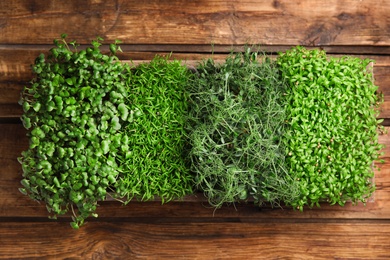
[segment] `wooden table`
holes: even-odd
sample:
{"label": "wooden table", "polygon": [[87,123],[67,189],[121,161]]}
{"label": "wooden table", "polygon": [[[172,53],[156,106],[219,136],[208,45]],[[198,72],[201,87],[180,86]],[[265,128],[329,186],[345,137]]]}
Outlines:
{"label": "wooden table", "polygon": [[[85,45],[99,35],[109,42],[119,39],[123,41],[121,60],[150,60],[156,53],[167,54],[173,51],[173,57],[190,60],[199,60],[211,56],[222,59],[233,47],[239,49],[246,44],[262,44],[265,50],[271,53],[285,50],[294,45],[323,48],[330,54],[336,56],[347,54],[375,59],[375,81],[386,98],[380,116],[385,119],[384,124],[390,126],[390,1],[346,0],[308,0],[198,1],[175,0],[167,1],[124,1],[119,0],[55,1],[13,0],[0,2],[0,258],[62,258],[101,259],[111,258],[124,259],[144,258],[193,259],[223,259],[227,258],[246,259],[328,259],[390,259],[390,148],[385,148],[384,163],[375,174],[377,189],[373,202],[363,205],[341,207],[324,205],[320,208],[305,209],[303,213],[289,209],[258,208],[250,204],[227,206],[215,211],[199,198],[162,205],[158,202],[132,202],[126,207],[115,201],[102,202],[98,210],[99,219],[92,219],[79,230],[71,230],[68,216],[52,221],[48,219],[45,206],[31,200],[19,193],[21,169],[16,159],[28,145],[26,133],[19,120],[22,110],[17,103],[21,89],[32,77],[30,65],[38,54],[51,48],[52,40],[63,33]],[[380,142],[389,145],[390,135],[380,135]]]}

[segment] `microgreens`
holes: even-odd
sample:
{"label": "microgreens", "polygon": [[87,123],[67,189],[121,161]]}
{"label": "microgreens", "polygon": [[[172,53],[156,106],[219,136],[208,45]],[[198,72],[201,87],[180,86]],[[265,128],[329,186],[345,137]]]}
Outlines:
{"label": "microgreens", "polygon": [[283,94],[285,86],[280,79],[279,72],[274,63],[264,55],[259,57],[257,52],[252,53],[248,47],[244,53],[232,53],[223,64],[217,64],[211,59],[204,62],[197,67],[197,74],[189,84],[190,103],[188,134],[190,166],[195,175],[196,187],[203,191],[211,204],[219,208],[224,202],[233,203],[242,200],[246,200],[251,194],[259,204],[265,201],[278,204],[282,201],[294,200],[297,196],[295,186],[288,174],[285,165],[284,147],[280,140],[285,131],[284,127],[285,115]]}
{"label": "microgreens", "polygon": [[187,95],[184,89],[190,75],[189,70],[178,61],[171,61],[163,57],[157,56],[149,63],[143,63],[133,69],[131,74],[127,79],[126,106],[120,107],[123,117],[128,118],[129,124],[124,128],[124,132],[128,137],[121,147],[124,152],[119,158],[122,172],[120,184],[116,191],[121,196],[127,196],[128,201],[135,197],[141,200],[149,200],[157,196],[161,198],[163,202],[178,198],[192,192],[192,178],[183,158],[185,115],[187,111]]}
{"label": "microgreens", "polygon": [[319,202],[326,200],[331,204],[338,204],[343,205],[349,200],[356,204],[359,200],[365,203],[375,189],[372,179],[374,175],[373,170],[373,163],[379,156],[382,145],[378,144],[378,126],[380,122],[376,119],[381,98],[377,93],[378,87],[373,84],[372,77],[372,72],[369,66],[371,60],[346,57],[340,59],[328,58],[325,52],[320,50],[307,50],[301,47],[297,47],[279,55],[277,62],[282,73],[289,86],[285,93],[288,103],[286,108],[288,128],[283,138],[288,156],[287,160],[290,174],[300,186],[301,196],[290,205],[302,210],[304,205],[319,206]]}
{"label": "microgreens", "polygon": [[24,126],[29,130],[28,135],[30,139],[29,149],[23,152],[19,159],[23,169],[23,176],[21,192],[29,195],[32,199],[45,201],[48,210],[54,216],[66,213],[70,208],[74,213],[72,226],[77,229],[89,215],[97,216],[95,212],[98,200],[105,200],[108,188],[115,183],[119,173],[115,158],[118,149],[126,137],[121,131],[121,126],[128,121],[122,109],[127,94],[124,76],[124,72],[128,71],[128,66],[120,63],[118,59],[114,54],[119,48],[116,43],[110,45],[111,52],[110,56],[102,54],[99,48],[102,41],[101,37],[94,40],[91,47],[78,51],[76,42],[66,43],[66,35],[62,35],[61,39],[54,41],[55,47],[50,50],[50,54],[46,58],[43,53],[36,59],[33,68],[35,76],[30,86],[24,88],[20,101],[24,111],[22,118]]}
{"label": "microgreens", "polygon": [[373,81],[370,66],[371,60],[346,57],[340,59],[328,58],[324,51],[307,49],[297,47],[280,54],[275,62],[265,55],[247,48],[241,53],[231,53],[223,64],[216,64],[211,58],[200,63],[193,74],[179,62],[157,56],[149,63],[145,63],[133,68],[119,61],[115,54],[121,50],[117,41],[109,45],[110,55],[103,54],[100,49],[103,39],[98,38],[84,50],[79,50],[76,42],[67,42],[64,35],[56,41],[47,58],[43,53],[37,57],[33,66],[35,78],[22,92],[20,102],[24,112],[21,120],[28,131],[29,147],[19,159],[23,172],[20,191],[35,200],[44,201],[52,217],[73,211],[72,227],[78,228],[89,215],[95,216],[99,200],[104,200],[108,194],[127,203],[132,199],[149,200],[158,196],[165,202],[191,193],[194,186],[203,192],[213,206],[219,207],[224,203],[233,203],[253,197],[256,203],[286,204],[302,210],[305,205],[314,206],[325,200],[332,204],[344,205],[346,201],[365,203],[375,189],[373,182],[373,162],[379,158],[382,147],[378,142],[378,132],[384,131],[377,119],[379,106],[383,99]]}

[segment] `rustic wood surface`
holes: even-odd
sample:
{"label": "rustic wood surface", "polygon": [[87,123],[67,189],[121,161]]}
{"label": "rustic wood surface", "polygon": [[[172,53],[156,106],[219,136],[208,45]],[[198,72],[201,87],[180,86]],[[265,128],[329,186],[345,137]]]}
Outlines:
{"label": "rustic wood surface", "polygon": [[242,49],[245,44],[261,44],[265,51],[275,54],[296,45],[324,49],[333,56],[351,55],[375,60],[374,71],[375,81],[385,98],[380,117],[385,119],[384,123],[390,131],[390,2],[362,0],[304,0],[200,1],[170,0],[134,1],[117,0],[59,1],[12,0],[0,2],[0,259],[66,259],[246,259],[390,259],[390,134],[380,136],[380,142],[386,145],[383,158],[385,162],[375,174],[376,191],[372,200],[365,205],[359,204],[355,206],[348,204],[344,207],[324,205],[301,212],[288,208],[257,207],[250,203],[225,206],[216,211],[208,206],[201,194],[163,205],[159,202],[132,202],[126,206],[114,201],[103,201],[98,209],[99,219],[90,219],[78,232],[69,227],[70,216],[63,216],[56,221],[48,220],[45,206],[19,193],[21,170],[17,158],[28,145],[26,133],[19,120],[22,110],[17,103],[21,89],[31,80],[31,65],[38,54],[51,48],[53,39],[63,33],[82,44],[81,48],[100,35],[109,43],[117,39],[123,40],[121,58],[124,62],[149,60],[156,54],[167,55],[173,51],[173,58],[183,59],[190,65],[208,57],[222,59],[233,49]]}
{"label": "rustic wood surface", "polygon": [[[31,65],[36,57],[41,53],[46,53],[48,49],[44,49],[33,51],[26,51],[20,50],[15,54],[9,49],[5,50],[0,48],[0,54],[4,54],[4,66],[0,66],[0,118],[18,117],[22,114],[22,109],[17,103],[20,96],[20,92],[29,82],[32,78]],[[379,90],[384,94],[385,101],[382,107],[380,118],[390,118],[390,86],[390,79],[388,76],[390,73],[390,56],[372,55],[350,55],[350,56],[370,59],[375,61],[375,65],[373,70],[375,77],[375,84],[379,86]],[[172,59],[182,59],[185,64],[195,65],[205,59],[210,58],[223,60],[226,54],[186,54],[180,53],[178,54],[172,54]],[[152,52],[141,53],[137,52],[128,52],[118,55],[123,62],[132,63],[136,63],[151,59],[157,54]],[[169,53],[163,52],[158,55],[170,55]],[[334,57],[341,57],[341,55],[331,55]]]}
{"label": "rustic wood surface", "polygon": [[132,0],[128,1],[119,0],[115,1],[91,0],[81,2],[76,0],[60,1],[13,0],[0,2],[0,19],[1,29],[0,44],[46,44],[65,31],[84,44],[99,35],[110,40],[119,39],[132,44],[223,44],[228,45],[252,43],[270,45],[364,45],[387,46],[390,39],[390,29],[389,25],[390,1],[332,0],[328,1],[318,0],[301,0],[297,1],[283,0],[263,0],[241,1],[231,0],[226,1],[212,0],[204,1],[200,0],[190,1],[183,0],[161,1],[157,0],[145,1]]}
{"label": "rustic wood surface", "polygon": [[0,252],[0,257],[20,256],[22,251],[25,258],[39,258],[43,256],[53,259],[207,259],[272,259],[390,259],[390,223],[342,221],[337,222],[321,221],[313,223],[303,222],[280,222],[266,221],[262,223],[236,223],[232,222],[216,223],[199,222],[183,223],[143,223],[121,222],[102,222],[90,222],[80,230],[76,231],[72,230],[62,223],[46,223],[36,222],[33,229],[30,223],[21,222],[0,223],[2,234],[0,241],[2,248]]}

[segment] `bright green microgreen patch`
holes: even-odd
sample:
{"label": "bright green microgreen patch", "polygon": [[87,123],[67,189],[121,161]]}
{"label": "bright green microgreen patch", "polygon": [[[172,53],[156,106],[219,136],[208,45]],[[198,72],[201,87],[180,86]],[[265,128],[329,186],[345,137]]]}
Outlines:
{"label": "bright green microgreen patch", "polygon": [[96,216],[95,212],[98,200],[104,200],[109,187],[115,183],[119,173],[116,158],[117,152],[126,137],[121,130],[122,126],[128,122],[123,107],[127,97],[125,79],[128,66],[119,62],[118,58],[114,54],[120,47],[115,44],[111,44],[111,55],[103,55],[99,49],[102,39],[98,38],[92,42],[92,46],[79,51],[75,42],[67,43],[65,39],[66,35],[62,35],[61,39],[54,41],[55,47],[50,50],[50,54],[46,58],[43,53],[36,59],[33,68],[35,77],[31,84],[23,90],[20,102],[24,110],[22,118],[23,124],[29,131],[28,135],[30,139],[29,149],[23,152],[20,160],[23,170],[23,176],[21,192],[28,194],[32,199],[45,201],[48,210],[54,216],[65,213],[71,209],[74,215],[72,225],[75,229],[83,223],[85,218],[91,215]]}
{"label": "bright green microgreen patch", "polygon": [[365,203],[374,190],[373,177],[373,162],[378,159],[382,145],[378,144],[378,130],[380,122],[376,118],[379,113],[378,107],[383,99],[377,93],[378,87],[373,84],[371,66],[371,60],[345,57],[339,59],[327,57],[324,51],[318,50],[307,50],[301,47],[297,47],[279,55],[277,62],[284,78],[289,86],[285,92],[288,102],[286,109],[288,128],[283,138],[286,148],[288,168],[291,175],[300,186],[301,196],[290,205],[302,210],[304,205],[319,205],[319,202],[326,200],[331,204],[337,204],[344,205],[348,200],[354,203],[360,201]]}
{"label": "bright green microgreen patch", "polygon": [[168,201],[174,198],[179,198],[192,192],[192,178],[185,163],[183,152],[185,142],[184,135],[185,119],[188,109],[185,87],[191,74],[187,68],[178,61],[171,61],[163,57],[157,56],[149,63],[144,63],[134,68],[126,83],[128,85],[126,101],[125,105],[120,105],[118,109],[122,118],[127,118],[129,124],[123,129],[127,139],[120,144],[123,152],[120,157],[120,163],[122,172],[120,184],[116,191],[121,196],[127,196],[129,201],[134,197],[141,200],[150,200],[158,196],[164,201]]}
{"label": "bright green microgreen patch", "polygon": [[211,59],[204,62],[197,67],[197,74],[189,85],[190,101],[188,132],[190,166],[195,175],[196,187],[202,191],[212,205],[218,207],[225,203],[232,203],[249,198],[251,194],[259,204],[265,201],[278,204],[282,201],[294,201],[297,196],[298,188],[294,189],[296,185],[292,181],[285,166],[285,149],[281,139],[284,134],[286,117],[284,99],[285,86],[282,81],[275,63],[264,55],[258,57],[258,53],[251,53],[249,48],[243,53],[232,53],[223,64],[217,64]]}

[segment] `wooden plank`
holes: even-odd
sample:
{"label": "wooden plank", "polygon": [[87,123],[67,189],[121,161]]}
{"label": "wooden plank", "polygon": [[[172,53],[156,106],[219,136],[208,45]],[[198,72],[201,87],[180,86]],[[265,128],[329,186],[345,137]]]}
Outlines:
{"label": "wooden plank", "polygon": [[[136,219],[141,218],[155,219],[164,218],[174,218],[178,219],[191,218],[228,219],[236,219],[243,222],[253,221],[257,219],[279,218],[300,219],[322,219],[326,218],[335,219],[390,219],[390,135],[380,136],[380,142],[387,145],[384,158],[387,162],[381,166],[381,171],[375,171],[375,180],[377,187],[375,194],[375,200],[364,205],[360,204],[356,206],[348,204],[344,207],[324,205],[320,208],[305,209],[303,213],[289,208],[284,209],[265,207],[261,209],[251,203],[225,206],[221,209],[215,211],[203,200],[191,198],[184,202],[178,201],[163,205],[159,202],[132,202],[127,206],[123,206],[118,202],[109,201],[100,203],[102,205],[98,209],[99,219],[122,218]],[[20,124],[0,124],[0,170],[0,218],[29,217],[46,218],[48,214],[44,204],[39,204],[18,192],[22,176],[21,168],[16,159],[28,145],[28,140],[25,136],[26,132]]]}
{"label": "wooden plank", "polygon": [[[40,48],[36,48],[23,46],[15,46],[9,45],[6,47],[0,47],[0,57],[3,57],[0,61],[0,80],[3,82],[11,82],[20,81],[27,82],[31,80],[32,76],[31,66],[36,58],[41,53],[48,54],[48,50],[54,46],[40,46]],[[210,50],[204,53],[197,53],[192,49],[186,50],[195,52],[175,52],[169,49],[165,50],[163,49],[152,51],[141,52],[137,51],[126,50],[126,46],[121,46],[124,52],[122,53],[118,53],[118,57],[123,61],[135,60],[151,60],[156,55],[170,55],[172,52],[172,59],[176,59],[198,61],[212,57],[215,59],[224,59],[226,56],[233,48],[226,49],[225,53],[214,53]],[[390,55],[382,56],[383,55],[368,54],[364,55],[360,54],[352,54],[344,53],[346,54],[331,55],[334,57],[340,57],[345,55],[349,55],[354,57],[365,58],[375,60],[375,67],[390,66]],[[108,46],[103,46],[102,50],[104,53],[108,53]],[[235,50],[244,50],[240,47],[236,47]]]}
{"label": "wooden plank", "polygon": [[[3,55],[4,59],[0,61],[0,118],[20,117],[22,110],[17,104],[21,90],[26,86],[33,76],[31,72],[31,65],[36,57],[42,52],[47,52],[47,49],[23,48],[18,49],[0,48],[0,56]],[[379,90],[382,91],[385,97],[385,102],[382,107],[381,118],[390,118],[390,80],[388,76],[390,73],[390,56],[370,55],[353,55],[354,57],[367,58],[375,60],[374,72],[375,76],[375,84],[379,86]],[[211,57],[222,60],[226,57],[226,54],[214,54],[207,53],[203,54],[195,53],[174,53],[171,58],[180,59],[190,64],[196,65],[200,60]],[[156,54],[156,52],[125,52],[119,56],[125,62],[129,62],[130,58],[136,63],[145,60],[151,60]],[[169,55],[169,52],[160,52],[159,55]],[[341,55],[333,55],[338,58]]]}
{"label": "wooden plank", "polygon": [[[31,67],[38,55],[42,53],[48,56],[49,50],[54,46],[48,46],[45,48],[39,48],[21,47],[9,48],[10,46],[6,48],[0,48],[0,57],[3,57],[0,61],[0,82],[10,83],[19,82],[26,84],[32,79],[33,75]],[[172,53],[169,51],[141,52],[130,51],[126,52],[125,51],[116,55],[124,62],[131,63],[131,61],[140,61],[144,60],[148,61],[157,55],[166,56],[171,56],[172,59],[191,60],[194,62],[204,59],[212,57],[215,59],[224,59],[227,54],[219,54],[205,53],[201,54],[197,53]],[[102,46],[102,52],[108,55],[108,46]],[[386,58],[379,58],[390,65],[390,57],[387,61]],[[373,56],[376,57],[384,57],[382,56]]]}
{"label": "wooden plank", "polygon": [[381,110],[379,117],[382,118],[390,118],[390,77],[389,79],[390,71],[390,66],[388,67],[374,67],[375,83],[378,87],[379,85],[379,91],[382,92],[382,93],[384,97],[384,101],[382,105],[381,104],[380,112]]}
{"label": "wooden plank", "polygon": [[[285,51],[296,45],[276,45],[252,44],[248,43],[242,44],[217,44],[213,43],[203,44],[188,44],[184,43],[172,44],[135,44],[123,42],[120,45],[124,53],[158,53],[162,52],[171,53],[203,54],[208,53],[228,53],[232,51],[242,51],[248,46],[260,46],[262,51],[269,53],[276,53]],[[324,50],[329,54],[340,55],[346,54],[357,55],[390,55],[390,47],[388,46],[351,45],[341,45],[319,46],[304,45],[299,44],[309,49],[320,48]],[[6,44],[0,44],[0,51],[13,49],[18,50],[23,50],[30,49],[30,50],[43,52],[48,50],[53,47],[53,43],[47,44],[23,44],[10,43]],[[112,42],[105,39],[100,49],[108,51],[108,44]],[[90,42],[87,44],[79,44],[77,49],[84,49],[88,46],[90,46]],[[69,41],[73,39],[68,36]]]}
{"label": "wooden plank", "polygon": [[390,222],[343,222],[339,223],[319,222],[312,223],[308,222],[288,223],[271,221],[263,223],[154,223],[112,222],[90,222],[79,230],[72,230],[67,223],[58,223],[16,222],[0,223],[0,241],[1,245],[0,258],[6,259],[17,258],[38,258],[43,257],[51,259],[109,259],[113,258],[128,259],[265,259],[360,259],[390,259]]}
{"label": "wooden plank", "polygon": [[[4,122],[8,122],[10,119],[12,122],[16,122],[23,112],[23,111],[20,105],[16,103],[11,103],[13,104],[0,104],[0,123],[6,121]],[[1,92],[0,90],[0,94],[1,96]]]}
{"label": "wooden plank", "polygon": [[167,1],[108,1],[94,0],[83,2],[75,0],[64,1],[56,0],[41,2],[30,0],[17,0],[13,1],[0,1],[0,21],[1,27],[0,44],[47,44],[64,32],[81,43],[88,43],[98,35],[110,40],[118,39],[130,44],[223,44],[227,45],[252,43],[268,45],[295,45],[299,44],[320,46],[339,45],[356,45],[389,46],[390,38],[390,29],[388,25],[390,10],[390,2],[382,1],[331,0],[325,2],[321,0],[301,0],[297,1],[281,0],[268,1],[260,0],[221,1],[217,0],[203,1],[198,0],[189,2],[181,0]]}

